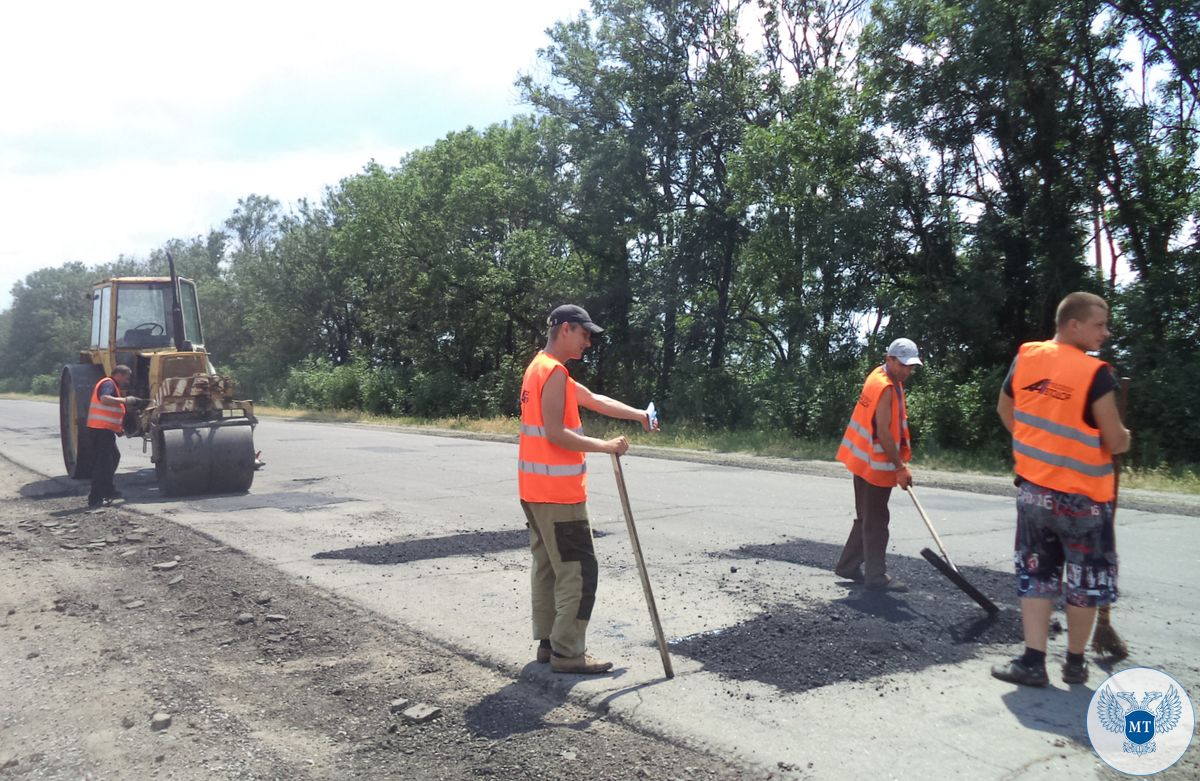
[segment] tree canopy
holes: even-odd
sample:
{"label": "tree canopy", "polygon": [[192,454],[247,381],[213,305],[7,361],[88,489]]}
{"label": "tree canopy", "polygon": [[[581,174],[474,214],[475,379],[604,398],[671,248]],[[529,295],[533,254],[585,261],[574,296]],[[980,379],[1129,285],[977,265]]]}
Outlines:
{"label": "tree canopy", "polygon": [[[213,359],[254,396],[271,401],[422,415],[516,413],[521,371],[544,337],[546,313],[558,303],[580,302],[609,330],[580,370],[597,390],[635,399],[656,398],[669,415],[717,426],[774,428],[807,437],[837,437],[864,374],[896,335],[916,339],[928,361],[913,381],[913,432],[925,446],[1004,453],[1007,443],[993,411],[999,385],[1020,342],[1051,337],[1055,304],[1073,289],[1102,293],[1113,305],[1114,338],[1103,356],[1135,381],[1130,415],[1137,457],[1145,464],[1194,462],[1200,449],[1200,286],[1200,2],[1196,0],[875,0],[593,0],[590,10],[550,28],[538,71],[516,81],[532,113],[489,128],[456,131],[388,167],[373,161],[326,190],[323,199],[285,210],[277,200],[256,193],[241,200],[220,231],[171,244],[183,274],[196,279]],[[33,273],[13,289],[14,305],[0,315],[0,386],[18,390],[38,387],[78,350],[87,332],[89,283],[109,273],[163,273],[161,252],[90,269],[76,263]]]}

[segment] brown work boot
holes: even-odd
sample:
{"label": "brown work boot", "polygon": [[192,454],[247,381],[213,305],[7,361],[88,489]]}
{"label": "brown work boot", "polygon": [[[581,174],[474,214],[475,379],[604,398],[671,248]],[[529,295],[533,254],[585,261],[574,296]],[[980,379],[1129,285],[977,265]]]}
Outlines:
{"label": "brown work boot", "polygon": [[566,657],[555,654],[550,661],[552,671],[556,673],[573,674],[601,674],[609,672],[613,666],[611,662],[604,662],[585,654],[573,657]]}
{"label": "brown work boot", "polygon": [[552,654],[552,648],[548,645],[538,645],[536,656],[536,662],[542,664],[551,662]]}

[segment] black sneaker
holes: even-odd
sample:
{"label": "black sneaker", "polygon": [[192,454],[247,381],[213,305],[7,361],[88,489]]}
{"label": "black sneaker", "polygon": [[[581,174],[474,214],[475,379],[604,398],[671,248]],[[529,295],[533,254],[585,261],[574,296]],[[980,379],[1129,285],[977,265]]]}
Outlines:
{"label": "black sneaker", "polygon": [[995,678],[1007,682],[1036,687],[1046,687],[1049,682],[1048,675],[1044,667],[1032,668],[1026,665],[1019,657],[1006,663],[994,665],[991,670],[991,675]]}
{"label": "black sneaker", "polygon": [[88,509],[96,509],[102,507],[103,499],[90,499],[89,497],[87,504]]}
{"label": "black sneaker", "polygon": [[1087,660],[1077,664],[1069,661],[1065,662],[1062,667],[1062,679],[1064,683],[1071,684],[1083,684],[1087,682],[1089,677],[1089,670]]}
{"label": "black sneaker", "polygon": [[123,500],[124,496],[121,492],[117,491],[113,491],[104,498],[110,501]]}

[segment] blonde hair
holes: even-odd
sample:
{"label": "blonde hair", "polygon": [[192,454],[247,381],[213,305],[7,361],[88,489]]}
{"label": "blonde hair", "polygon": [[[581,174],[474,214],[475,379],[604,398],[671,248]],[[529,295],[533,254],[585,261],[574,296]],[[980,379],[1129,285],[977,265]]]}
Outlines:
{"label": "blonde hair", "polygon": [[1109,309],[1107,302],[1099,296],[1088,292],[1073,292],[1064,297],[1057,307],[1056,314],[1056,327],[1060,330],[1064,329],[1071,320],[1077,320],[1081,321],[1087,318],[1092,307],[1099,307],[1107,313]]}

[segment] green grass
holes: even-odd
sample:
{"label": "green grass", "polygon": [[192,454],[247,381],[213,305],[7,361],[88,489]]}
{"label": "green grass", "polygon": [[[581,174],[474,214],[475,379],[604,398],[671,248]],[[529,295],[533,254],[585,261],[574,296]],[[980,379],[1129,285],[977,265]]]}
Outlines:
{"label": "green grass", "polygon": [[1200,494],[1200,466],[1191,465],[1171,468],[1161,467],[1146,469],[1132,469],[1122,473],[1121,480],[1122,487],[1180,493]]}
{"label": "green grass", "polygon": [[0,394],[0,399],[19,400],[28,400],[58,403],[58,397],[54,396],[28,393],[4,392]]}
{"label": "green grass", "polygon": [[[605,438],[626,435],[632,444],[725,453],[737,453],[808,460],[833,460],[837,446],[836,440],[799,440],[785,432],[744,430],[711,430],[689,422],[670,423],[660,432],[648,434],[635,424],[611,420],[586,413],[585,424],[590,435]],[[255,405],[256,414],[323,422],[363,423],[376,425],[431,428],[490,434],[516,434],[518,423],[515,418],[502,417],[476,418],[460,416],[431,419],[399,416],[381,416],[355,411],[311,410]],[[1200,465],[1188,465],[1125,470],[1121,478],[1121,487],[1200,495]],[[914,467],[942,471],[996,475],[1011,475],[1011,466],[1003,459],[986,454],[918,449],[913,460]],[[55,397],[31,394],[1,393],[0,398],[57,402]]]}

